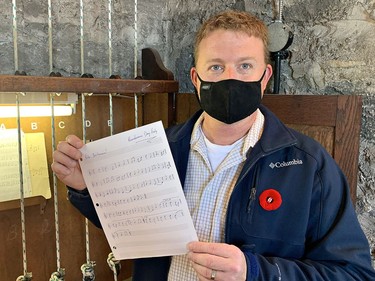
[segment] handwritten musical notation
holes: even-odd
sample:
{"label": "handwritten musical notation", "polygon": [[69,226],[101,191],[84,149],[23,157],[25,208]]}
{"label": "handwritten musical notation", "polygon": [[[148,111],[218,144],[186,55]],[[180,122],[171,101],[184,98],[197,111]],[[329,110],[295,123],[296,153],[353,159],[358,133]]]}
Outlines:
{"label": "handwritten musical notation", "polygon": [[80,164],[87,186],[103,228],[105,234],[115,256],[117,260],[158,256],[180,255],[187,253],[186,244],[191,241],[198,240],[182,189],[174,162],[161,121],[160,121],[86,144],[81,150],[83,155]]}
{"label": "handwritten musical notation", "polygon": [[28,158],[25,139],[25,135],[22,131],[20,138],[22,143],[19,143],[18,132],[16,129],[10,129],[6,130],[0,130],[0,198],[0,202],[12,200],[20,198],[20,188],[21,180],[19,154],[19,145],[21,145],[22,161],[22,173],[23,194],[26,198],[31,195],[31,183]]}
{"label": "handwritten musical notation", "polygon": [[[159,203],[154,203],[147,205],[136,206],[134,207],[122,210],[108,212],[104,212],[104,216],[107,218],[116,218],[127,217],[132,215],[136,215],[144,213],[149,214],[155,212],[153,211],[163,210],[167,208],[168,207],[174,207],[172,206],[179,208],[179,207],[182,203],[180,198],[171,198],[167,200],[163,200]],[[176,213],[180,211],[178,208],[177,211],[172,211],[170,212]]]}

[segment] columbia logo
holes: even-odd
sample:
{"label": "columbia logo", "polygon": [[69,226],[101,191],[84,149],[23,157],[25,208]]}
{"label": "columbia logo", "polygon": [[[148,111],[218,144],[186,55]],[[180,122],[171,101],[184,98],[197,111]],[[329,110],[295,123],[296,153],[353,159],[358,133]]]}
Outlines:
{"label": "columbia logo", "polygon": [[269,165],[269,167],[273,169],[276,168],[280,168],[296,165],[302,165],[303,163],[303,161],[298,159],[293,159],[292,161],[284,162],[286,161],[281,162],[277,162],[275,163],[271,162]]}

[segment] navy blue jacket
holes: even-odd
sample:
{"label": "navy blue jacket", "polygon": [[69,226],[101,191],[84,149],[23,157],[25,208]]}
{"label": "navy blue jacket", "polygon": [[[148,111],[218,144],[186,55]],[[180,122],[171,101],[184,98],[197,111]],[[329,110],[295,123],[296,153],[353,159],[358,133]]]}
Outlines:
{"label": "navy blue jacket", "polygon": [[[368,242],[359,224],[350,198],[348,185],[345,177],[336,163],[321,145],[312,139],[286,127],[278,118],[265,107],[261,105],[261,110],[265,117],[265,126],[261,139],[247,155],[247,159],[229,201],[225,230],[225,242],[241,248],[247,260],[248,269],[247,280],[262,280],[313,281],[324,280],[328,281],[375,280],[375,272],[372,267]],[[166,130],[169,143],[182,184],[184,183],[190,146],[191,133],[194,125],[201,112],[197,112],[193,117],[183,124],[172,127]],[[133,281],[166,281],[170,264],[170,257],[134,259]],[[70,202],[96,225],[101,226],[89,196],[70,189]],[[260,196],[264,190],[277,190],[282,200],[280,207],[275,210],[268,210],[260,204]]]}

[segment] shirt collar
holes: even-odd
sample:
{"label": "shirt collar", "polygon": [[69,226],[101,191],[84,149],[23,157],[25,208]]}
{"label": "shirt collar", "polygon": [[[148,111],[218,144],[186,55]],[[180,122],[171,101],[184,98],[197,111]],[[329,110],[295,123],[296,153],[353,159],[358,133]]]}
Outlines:
{"label": "shirt collar", "polygon": [[[261,137],[263,131],[265,119],[263,114],[262,113],[258,108],[256,111],[256,117],[254,122],[244,139],[242,151],[242,157],[246,159],[246,154],[249,149],[255,146],[255,145],[259,140]],[[193,148],[195,144],[196,144],[202,136],[203,132],[201,128],[204,117],[204,114],[202,113],[196,122],[193,129],[190,143]]]}

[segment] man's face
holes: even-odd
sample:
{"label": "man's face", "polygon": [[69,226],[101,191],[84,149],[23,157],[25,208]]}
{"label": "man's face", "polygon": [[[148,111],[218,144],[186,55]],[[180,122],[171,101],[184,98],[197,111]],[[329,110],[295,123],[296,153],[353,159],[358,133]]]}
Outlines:
{"label": "man's face", "polygon": [[216,30],[211,33],[201,41],[198,47],[198,57],[196,63],[196,67],[192,67],[191,74],[192,82],[199,92],[200,81],[196,78],[198,73],[202,80],[214,82],[227,79],[235,79],[245,81],[258,81],[261,77],[264,71],[267,70],[262,81],[262,92],[263,92],[272,74],[272,70],[271,66],[266,64],[265,59],[263,43],[261,39],[254,37],[249,37],[245,32],[237,32],[225,30]]}

